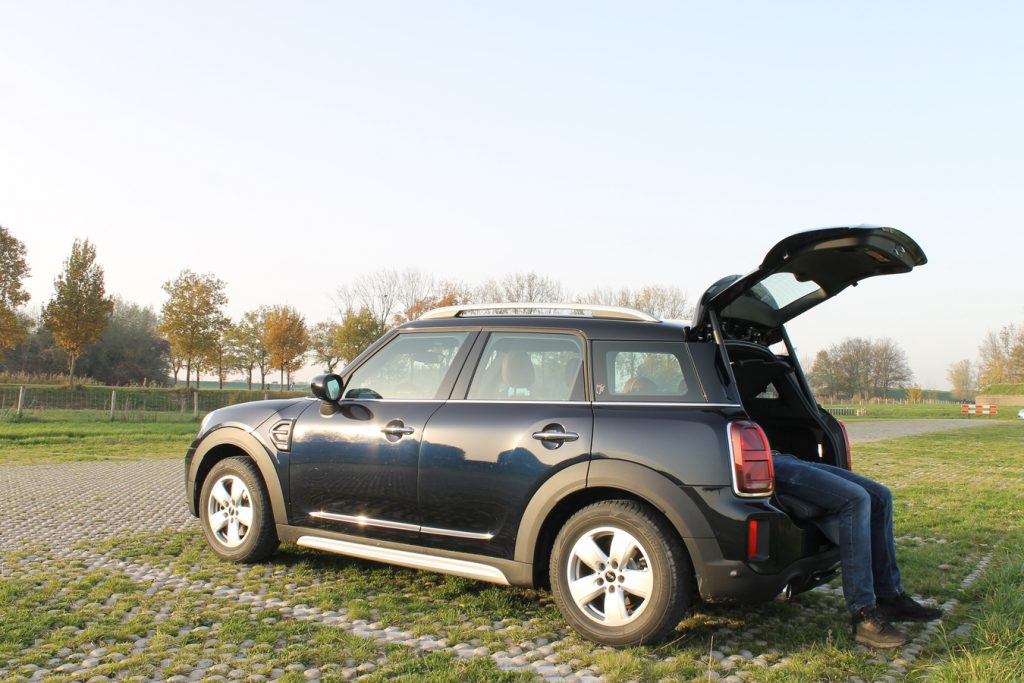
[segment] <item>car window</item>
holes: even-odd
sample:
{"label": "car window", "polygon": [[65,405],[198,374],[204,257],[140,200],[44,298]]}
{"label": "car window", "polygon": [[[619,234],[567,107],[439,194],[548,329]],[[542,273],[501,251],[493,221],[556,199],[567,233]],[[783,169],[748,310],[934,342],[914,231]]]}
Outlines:
{"label": "car window", "polygon": [[635,401],[704,402],[705,398],[696,380],[692,363],[685,342],[651,342],[618,341],[614,342],[593,342],[595,379],[594,394],[596,401]]}
{"label": "car window", "polygon": [[583,348],[581,340],[576,335],[553,333],[514,333],[496,332],[490,334],[471,382],[467,398],[474,400],[512,400],[545,401],[583,400]]}
{"label": "car window", "polygon": [[464,332],[446,333],[412,333],[400,334],[356,369],[347,382],[345,398],[424,399],[435,399],[448,371],[469,334]]}

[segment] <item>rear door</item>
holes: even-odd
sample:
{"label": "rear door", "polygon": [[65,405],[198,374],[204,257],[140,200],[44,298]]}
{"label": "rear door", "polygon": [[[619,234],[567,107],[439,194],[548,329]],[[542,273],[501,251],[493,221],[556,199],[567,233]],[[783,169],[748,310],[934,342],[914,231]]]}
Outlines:
{"label": "rear door", "polygon": [[783,324],[864,279],[874,276],[905,273],[928,262],[927,258],[915,241],[901,231],[887,227],[859,226],[818,229],[796,234],[781,241],[770,250],[759,267],[745,276],[729,276],[712,285],[702,297],[694,318],[696,330],[708,324],[708,311],[715,311],[723,323],[740,324],[761,330],[768,341],[776,341]]}
{"label": "rear door", "polygon": [[420,453],[419,486],[422,544],[432,547],[509,558],[513,556],[516,536],[524,509],[541,484],[564,467],[589,460],[593,427],[592,409],[584,394],[585,338],[573,332],[545,331],[528,332],[495,330],[482,334],[450,399],[428,421]]}

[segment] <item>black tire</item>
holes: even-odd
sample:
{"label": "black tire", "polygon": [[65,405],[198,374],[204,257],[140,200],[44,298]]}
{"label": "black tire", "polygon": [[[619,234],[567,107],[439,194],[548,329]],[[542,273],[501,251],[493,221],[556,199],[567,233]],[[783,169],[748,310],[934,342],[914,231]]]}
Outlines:
{"label": "black tire", "polygon": [[226,560],[248,563],[261,561],[273,554],[279,544],[268,494],[257,465],[246,456],[232,456],[217,462],[211,469],[204,482],[199,501],[201,527],[208,543],[218,556]]}
{"label": "black tire", "polygon": [[[557,606],[569,625],[585,638],[600,644],[620,647],[660,642],[670,635],[689,608],[695,592],[692,563],[674,528],[649,505],[630,500],[610,500],[592,504],[580,510],[565,523],[554,541],[549,568],[552,590]],[[614,550],[625,559],[623,568],[612,555],[613,543],[620,546]],[[580,601],[574,598],[569,584],[574,580]],[[603,558],[609,564],[599,563],[603,570],[589,566]],[[591,544],[604,554],[592,552]]]}

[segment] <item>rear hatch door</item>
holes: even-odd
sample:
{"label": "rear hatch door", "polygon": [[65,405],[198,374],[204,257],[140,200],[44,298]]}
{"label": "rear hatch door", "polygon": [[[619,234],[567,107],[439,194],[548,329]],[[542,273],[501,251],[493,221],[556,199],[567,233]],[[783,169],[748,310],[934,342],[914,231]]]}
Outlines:
{"label": "rear hatch door", "polygon": [[723,324],[734,323],[759,329],[768,340],[778,340],[778,329],[790,320],[864,279],[875,276],[909,272],[927,262],[925,254],[915,241],[901,231],[889,227],[858,226],[817,229],[796,234],[782,240],[769,251],[760,266],[745,276],[729,276],[715,283],[703,295],[694,316],[694,329],[700,329],[709,323],[708,311],[715,310]]}

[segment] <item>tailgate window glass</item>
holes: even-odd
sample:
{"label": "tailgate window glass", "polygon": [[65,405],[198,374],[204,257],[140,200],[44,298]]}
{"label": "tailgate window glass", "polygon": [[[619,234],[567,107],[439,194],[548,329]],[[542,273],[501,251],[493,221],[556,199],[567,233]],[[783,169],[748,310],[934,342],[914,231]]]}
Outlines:
{"label": "tailgate window glass", "polygon": [[812,280],[800,282],[791,272],[777,272],[763,279],[751,288],[750,295],[776,310],[780,310],[794,302],[808,295],[822,291],[819,285]]}

